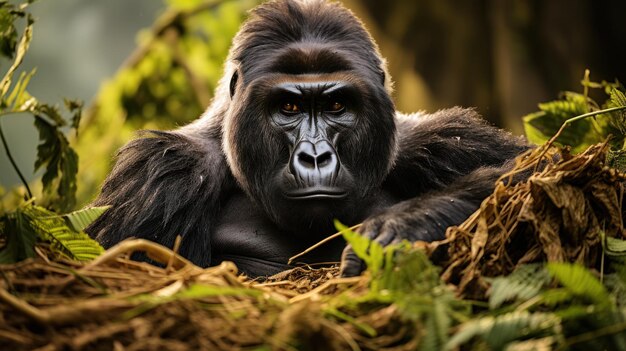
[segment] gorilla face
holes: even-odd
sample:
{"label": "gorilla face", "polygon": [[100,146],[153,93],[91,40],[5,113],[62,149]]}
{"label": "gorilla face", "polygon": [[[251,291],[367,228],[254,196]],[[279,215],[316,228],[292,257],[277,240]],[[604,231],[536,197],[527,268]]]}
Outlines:
{"label": "gorilla face", "polygon": [[[335,34],[335,30],[315,35],[291,35],[292,40],[278,44],[273,41],[261,43],[261,38],[273,38],[267,23],[263,27],[265,31],[248,31],[244,27],[235,42],[233,62],[237,68],[230,79],[231,100],[224,122],[224,150],[234,176],[242,188],[268,215],[273,221],[283,228],[307,232],[326,233],[331,229],[334,217],[348,224],[360,216],[356,208],[364,208],[363,203],[380,186],[390,169],[395,148],[394,106],[385,87],[381,59],[372,53],[377,51],[368,34],[363,30],[360,36],[351,35],[340,40],[327,37]],[[262,44],[272,55],[258,49]],[[330,23],[339,27],[343,23]],[[238,46],[238,41],[247,44]],[[254,22],[246,27],[254,27]]]}

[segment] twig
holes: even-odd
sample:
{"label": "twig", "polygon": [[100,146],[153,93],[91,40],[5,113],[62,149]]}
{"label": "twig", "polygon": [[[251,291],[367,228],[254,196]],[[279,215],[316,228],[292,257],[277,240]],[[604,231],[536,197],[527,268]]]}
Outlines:
{"label": "twig", "polygon": [[321,285],[314,289],[306,293],[298,295],[290,299],[289,302],[291,304],[300,301],[310,299],[314,296],[317,295],[328,288],[335,285],[344,284],[350,284],[357,283],[365,278],[362,276],[355,276],[357,277],[339,278],[334,278],[327,281]]}
{"label": "twig", "polygon": [[0,123],[0,138],[2,141],[5,151],[6,154],[13,168],[16,172],[22,183],[25,187],[28,195],[28,199],[34,198],[28,184],[16,163],[11,153],[2,128],[1,121]]}
{"label": "twig", "polygon": [[171,267],[177,269],[181,269],[187,266],[199,268],[191,262],[167,248],[153,242],[143,239],[132,239],[123,241],[106,251],[93,261],[79,270],[80,271],[90,270],[95,267],[116,259],[116,258],[125,253],[132,253],[136,251],[144,251],[149,257],[158,261],[161,263],[167,263],[171,257],[174,257]]}
{"label": "twig", "polygon": [[626,106],[619,106],[591,112],[580,115],[569,119],[565,121],[555,135],[544,144],[542,152],[538,158],[539,162],[535,165],[535,172],[536,172],[545,154],[550,147],[552,145],[565,129],[570,124],[576,121],[601,114],[623,110],[626,110]]}
{"label": "twig", "polygon": [[[300,253],[297,254],[291,257],[288,261],[288,265],[292,264],[293,260],[294,260],[312,251],[317,248],[338,237],[342,236],[342,232],[338,232],[322,240],[310,247]],[[356,225],[349,228],[350,230],[354,230],[359,228],[362,224],[362,223]]]}

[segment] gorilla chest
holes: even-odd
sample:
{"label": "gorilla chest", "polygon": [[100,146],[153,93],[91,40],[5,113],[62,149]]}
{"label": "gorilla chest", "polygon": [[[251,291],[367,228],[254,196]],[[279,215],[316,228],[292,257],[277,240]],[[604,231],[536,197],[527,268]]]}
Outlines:
{"label": "gorilla chest", "polygon": [[[310,240],[299,235],[280,229],[242,193],[238,192],[229,198],[221,207],[215,228],[211,238],[211,248],[212,254],[211,265],[216,265],[223,261],[233,261],[241,271],[250,276],[269,276],[293,267],[286,265],[290,257],[303,251],[318,241],[321,237]],[[345,243],[340,237],[296,261],[300,263],[338,262]]]}

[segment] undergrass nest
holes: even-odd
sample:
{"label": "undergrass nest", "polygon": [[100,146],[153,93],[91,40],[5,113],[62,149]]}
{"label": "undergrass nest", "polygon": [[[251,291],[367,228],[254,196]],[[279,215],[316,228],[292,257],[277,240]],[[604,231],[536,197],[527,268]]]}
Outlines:
{"label": "undergrass nest", "polygon": [[[478,314],[489,314],[490,285],[493,278],[508,275],[522,265],[537,262],[562,262],[579,263],[595,272],[603,271],[603,239],[625,237],[622,207],[624,174],[607,166],[607,143],[595,145],[575,156],[553,146],[531,150],[518,158],[514,170],[502,177],[494,192],[465,223],[448,229],[446,241],[432,243],[418,243],[370,251],[369,262],[375,265],[359,277],[339,278],[337,266],[319,268],[299,267],[262,280],[253,280],[237,274],[237,268],[229,262],[203,270],[169,249],[144,240],[124,241],[87,264],[56,258],[45,244],[38,245],[36,258],[0,267],[0,350],[239,350],[407,350],[474,349],[477,332],[469,335],[465,326]],[[546,339],[547,330],[555,326],[544,321],[539,328],[516,326],[516,332],[527,327],[520,339],[544,345],[568,345],[566,340]],[[161,267],[130,260],[130,255],[138,250],[162,263]],[[527,181],[504,185],[518,173],[535,171]],[[538,339],[531,339],[535,330],[541,331]],[[498,344],[488,343],[491,349],[498,349]]]}

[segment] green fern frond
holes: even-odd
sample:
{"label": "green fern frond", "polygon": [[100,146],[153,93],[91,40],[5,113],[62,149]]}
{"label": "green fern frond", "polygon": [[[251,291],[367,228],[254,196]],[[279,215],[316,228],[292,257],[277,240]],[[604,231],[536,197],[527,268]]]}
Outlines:
{"label": "green fern frond", "polygon": [[476,337],[481,339],[488,344],[489,348],[493,350],[502,350],[510,343],[514,341],[518,341],[535,336],[544,336],[552,334],[560,334],[561,326],[561,319],[555,315],[550,313],[531,313],[527,311],[518,311],[498,316],[490,316],[474,319],[462,324],[460,329],[449,341],[446,345],[446,350],[454,350]]}
{"label": "green fern frond", "polygon": [[588,109],[587,101],[584,95],[572,92],[564,92],[564,100],[557,100],[539,104],[539,109],[555,118],[564,120],[589,112]]}
{"label": "green fern frond", "polygon": [[582,266],[577,264],[559,263],[549,263],[546,267],[549,272],[558,282],[575,295],[581,297],[589,299],[599,305],[606,305],[610,300],[607,290],[597,278],[593,276],[589,270]]}
{"label": "green fern frond", "polygon": [[527,300],[538,295],[543,287],[551,281],[550,276],[541,264],[531,264],[521,266],[508,276],[498,277],[493,279],[490,291],[489,304],[490,309],[494,309],[500,307],[504,302],[516,299],[521,300]]}
{"label": "green fern frond", "polygon": [[452,320],[450,317],[445,301],[434,299],[429,312],[427,315],[425,324],[426,330],[424,337],[420,346],[420,351],[440,351],[449,340],[449,331],[452,324]]}
{"label": "green fern frond", "polygon": [[616,238],[605,236],[604,233],[601,233],[603,248],[605,253],[610,256],[626,256],[626,240],[623,240]]}
{"label": "green fern frond", "polygon": [[81,232],[82,231],[104,213],[111,206],[104,206],[100,207],[94,207],[86,208],[69,213],[62,216],[66,223],[69,228],[77,232]]}
{"label": "green fern frond", "polygon": [[334,222],[336,229],[340,231],[348,244],[352,246],[352,248],[357,256],[364,261],[372,275],[372,276],[376,276],[383,267],[385,261],[385,257],[383,247],[378,243],[367,238],[352,230],[337,220]]}
{"label": "green fern frond", "polygon": [[609,93],[610,97],[610,102],[608,103],[612,106],[609,107],[617,107],[626,106],[626,95],[625,93],[616,88],[612,88]]}
{"label": "green fern frond", "polygon": [[31,224],[41,239],[50,242],[53,250],[68,258],[83,261],[91,260],[100,255],[104,250],[99,244],[83,232],[77,232],[68,227],[64,218],[42,207],[32,205],[25,208],[24,212],[29,218]]}

